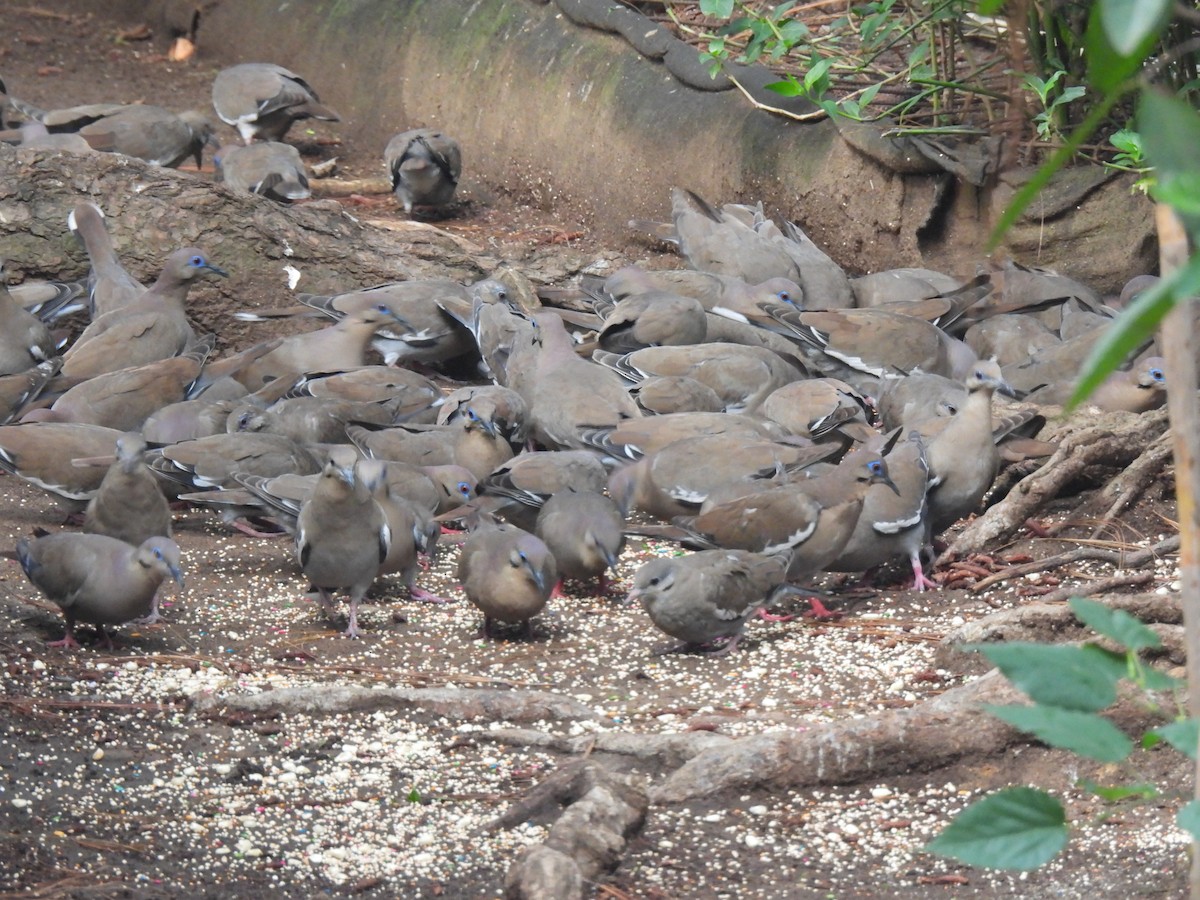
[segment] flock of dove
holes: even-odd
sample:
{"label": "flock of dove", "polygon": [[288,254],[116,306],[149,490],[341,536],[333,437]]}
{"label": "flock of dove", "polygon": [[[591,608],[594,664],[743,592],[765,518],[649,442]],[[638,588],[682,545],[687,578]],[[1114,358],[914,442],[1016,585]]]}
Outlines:
{"label": "flock of dove", "polygon": [[[143,286],[121,266],[98,205],[83,199],[66,222],[91,259],[86,283],[0,287],[0,468],[52,494],[84,519],[82,529],[21,539],[14,553],[31,582],[64,611],[68,647],[79,622],[105,628],[157,613],[156,594],[166,578],[182,578],[169,501],[194,503],[244,531],[285,530],[294,535],[295,561],[331,620],[338,618],[337,594],[349,594],[347,637],[359,637],[358,605],[379,575],[397,574],[414,600],[441,601],[415,583],[446,522],[467,523],[457,571],[466,596],[483,614],[484,635],[531,622],[566,578],[603,583],[631,532],[676,541],[693,552],[650,559],[635,574],[629,595],[680,648],[722,654],[735,648],[746,621],[820,572],[869,572],[896,559],[910,564],[916,590],[936,587],[921,562],[938,533],[979,509],[1004,456],[1046,454],[1039,404],[1061,403],[1118,304],[1147,286],[1149,275],[1132,281],[1117,302],[1059,274],[1007,262],[965,282],[928,269],[898,269],[851,279],[793,223],[780,228],[757,207],[711,204],[677,188],[668,235],[689,267],[657,271],[633,266],[529,297],[506,281],[409,280],[330,296],[296,294],[297,307],[246,313],[245,318],[323,315],[333,324],[212,359],[216,339],[193,331],[185,303],[192,283],[227,274],[199,247],[171,252],[154,284]],[[303,161],[283,138],[296,119],[338,119],[301,77],[275,64],[249,63],[222,70],[213,84],[213,108],[245,143],[219,152],[224,182],[282,203],[309,196]],[[49,111],[2,96],[27,121],[0,132],[0,138],[51,153],[117,152],[171,167],[217,143],[206,118],[144,106],[96,105]],[[458,143],[435,129],[400,133],[387,144],[384,162],[404,211],[451,205],[462,166]],[[1163,361],[1148,350],[1106,382],[1090,401],[1104,409],[1142,411],[1164,403]],[[448,392],[423,372],[469,358],[482,377]],[[64,352],[45,323],[85,309],[91,322]],[[995,392],[1021,397],[1022,404],[993,415]]]}

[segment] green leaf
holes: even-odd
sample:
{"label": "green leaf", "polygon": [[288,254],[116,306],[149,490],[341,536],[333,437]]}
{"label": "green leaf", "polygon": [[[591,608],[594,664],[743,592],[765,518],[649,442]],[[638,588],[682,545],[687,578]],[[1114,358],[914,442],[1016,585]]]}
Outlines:
{"label": "green leaf", "polygon": [[1190,835],[1194,841],[1200,841],[1200,800],[1192,800],[1177,813],[1176,824]]}
{"label": "green leaf", "polygon": [[1139,620],[1123,610],[1113,609],[1099,602],[1080,597],[1070,598],[1069,605],[1073,612],[1078,619],[1098,633],[1113,639],[1129,650],[1136,651],[1144,649],[1161,647],[1161,642],[1156,633]]}
{"label": "green leaf", "polygon": [[978,14],[988,16],[993,15],[998,12],[1003,5],[1004,0],[981,0],[978,4]]}
{"label": "green leaf", "polygon": [[1044,792],[1025,787],[1013,787],[997,792],[969,806],[933,841],[926,846],[927,851],[954,858],[970,865],[1011,869],[1033,869],[1050,860],[1065,846],[1068,837],[1065,812],[1061,804]]}
{"label": "green leaf", "polygon": [[1137,682],[1145,689],[1151,691],[1178,691],[1184,686],[1183,680],[1176,678],[1150,666],[1139,665],[1140,677]]}
{"label": "green leaf", "polygon": [[827,74],[832,66],[832,60],[828,58],[823,58],[814,62],[804,77],[804,86],[810,92],[822,92],[826,88],[821,84],[827,81]]}
{"label": "green leaf", "polygon": [[1142,799],[1153,799],[1159,795],[1159,790],[1152,784],[1141,784],[1110,786],[1104,786],[1087,779],[1081,779],[1078,784],[1084,789],[1108,802],[1116,802],[1134,797]]}
{"label": "green leaf", "polygon": [[872,103],[882,86],[881,82],[870,85],[864,89],[859,99],[860,106],[865,109]]}
{"label": "green leaf", "polygon": [[1008,705],[1004,706],[985,705],[985,709],[991,714],[1020,729],[1031,733],[1045,743],[1077,753],[1102,762],[1118,762],[1126,758],[1133,750],[1133,742],[1108,720],[1098,715],[1045,706]]}
{"label": "green leaf", "polygon": [[1080,647],[1056,646],[1025,642],[1009,642],[1001,644],[968,645],[967,649],[980,650],[1017,687],[1037,703],[1085,712],[1095,712],[1112,704],[1116,697],[1116,684],[1127,672],[1124,656],[1111,653],[1090,645]]}
{"label": "green leaf", "polygon": [[1086,88],[1079,85],[1065,88],[1060,96],[1056,98],[1052,106],[1057,107],[1061,105],[1065,105],[1086,94]]}
{"label": "green leaf", "polygon": [[1121,129],[1109,137],[1110,144],[1120,151],[1139,158],[1143,155],[1143,145],[1139,133],[1129,129]]}
{"label": "green leaf", "polygon": [[1153,285],[1127,306],[1114,323],[1099,340],[1084,363],[1074,391],[1064,408],[1068,413],[1086,399],[1099,384],[1126,359],[1151,338],[1163,318],[1181,297],[1185,298],[1200,294],[1200,254],[1192,256],[1186,265]]}
{"label": "green leaf", "polygon": [[1139,45],[1149,37],[1155,38],[1170,16],[1172,0],[1099,0],[1099,11],[1105,34],[1109,42],[1118,53],[1128,56],[1134,53]]}
{"label": "green leaf", "polygon": [[1152,197],[1171,206],[1185,219],[1200,219],[1200,171],[1178,173],[1166,179],[1160,178],[1152,191]]}
{"label": "green leaf", "polygon": [[[1189,104],[1154,89],[1142,90],[1137,116],[1138,126],[1147,160],[1157,170],[1160,189],[1180,201],[1195,192],[1195,178],[1196,168],[1195,149],[1200,138],[1200,116]],[[1196,217],[1181,209],[1190,233],[1194,239],[1198,231]]]}
{"label": "green leaf", "polygon": [[779,28],[780,38],[789,48],[802,41],[809,36],[809,30],[800,19],[789,19]]}
{"label": "green leaf", "polygon": [[700,9],[703,14],[719,18],[728,18],[733,14],[734,0],[700,0]]}
{"label": "green leaf", "polygon": [[783,80],[766,84],[765,88],[785,97],[793,97],[800,96],[804,94],[803,88],[793,76],[787,75]]}
{"label": "green leaf", "polygon": [[1088,84],[1105,93],[1115,90],[1135,74],[1151,51],[1157,39],[1157,32],[1143,36],[1136,46],[1127,51],[1120,51],[1110,42],[1101,21],[1100,4],[1092,8],[1085,36],[1085,52]]}
{"label": "green leaf", "polygon": [[[1173,747],[1193,760],[1197,759],[1197,749],[1200,744],[1200,722],[1190,718],[1171,723],[1149,731],[1147,737],[1155,737],[1166,741]],[[1147,746],[1144,738],[1142,746]]]}
{"label": "green leaf", "polygon": [[416,788],[412,788],[406,797],[407,802],[412,803],[419,803],[421,800],[420,792]]}

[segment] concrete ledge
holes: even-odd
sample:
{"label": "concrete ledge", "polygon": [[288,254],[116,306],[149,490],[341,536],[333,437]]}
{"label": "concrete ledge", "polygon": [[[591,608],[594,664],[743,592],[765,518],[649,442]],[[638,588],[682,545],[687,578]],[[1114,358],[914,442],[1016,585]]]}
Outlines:
{"label": "concrete ledge", "polygon": [[[855,272],[922,264],[963,274],[974,272],[996,203],[1009,189],[973,189],[903,150],[885,165],[878,154],[856,150],[831,122],[799,123],[752,108],[739,91],[694,90],[678,80],[655,54],[672,52],[661,33],[646,36],[651,56],[642,56],[619,34],[631,26],[608,0],[410,0],[402,4],[391,0],[208,0],[200,28],[199,52],[216,63],[268,59],[302,72],[343,116],[345,139],[381,149],[393,132],[420,125],[435,125],[458,137],[464,147],[464,186],[481,196],[512,195],[607,236],[625,235],[629,218],[666,218],[671,186],[684,185],[716,202],[763,200],[770,214],[798,221],[836,260]],[[1053,266],[1106,290],[1154,265],[1151,205],[1110,178],[1090,190],[1083,204],[1101,203],[1101,212],[1079,227],[1061,220],[1075,216],[1074,209],[1055,213],[1057,240],[1045,242],[1047,217],[1035,212],[1012,236],[1013,255],[1025,263]],[[623,19],[616,33],[580,25],[575,19],[611,15]]]}

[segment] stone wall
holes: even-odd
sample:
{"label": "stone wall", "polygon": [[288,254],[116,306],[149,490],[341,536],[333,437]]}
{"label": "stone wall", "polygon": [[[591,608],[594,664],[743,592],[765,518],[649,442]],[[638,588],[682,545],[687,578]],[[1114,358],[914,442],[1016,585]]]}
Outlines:
{"label": "stone wall", "polygon": [[[345,139],[383,148],[390,135],[405,128],[434,124],[459,138],[464,148],[464,185],[483,201],[503,193],[567,214],[605,236],[622,232],[631,218],[665,219],[671,186],[685,186],[715,202],[763,200],[770,214],[795,220],[838,261],[856,273],[903,265],[927,265],[967,276],[983,258],[983,243],[999,202],[1011,195],[1011,173],[997,188],[969,186],[912,153],[883,163],[868,141],[847,142],[829,120],[803,123],[756,109],[736,90],[698,90],[677,79],[662,60],[642,56],[622,36],[577,24],[579,12],[617,7],[607,0],[304,0],[164,0],[169,10],[201,8],[200,54],[217,62],[271,60],[301,72],[343,116]],[[1092,174],[1027,216],[1008,242],[1014,256],[1023,263],[1050,266],[1107,290],[1156,264],[1150,203],[1129,193],[1127,182]]]}

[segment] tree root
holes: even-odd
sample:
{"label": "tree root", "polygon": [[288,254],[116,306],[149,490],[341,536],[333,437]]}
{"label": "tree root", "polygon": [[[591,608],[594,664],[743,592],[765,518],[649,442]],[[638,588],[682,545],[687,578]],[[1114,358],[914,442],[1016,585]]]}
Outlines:
{"label": "tree root", "polygon": [[558,770],[533,788],[494,823],[493,828],[511,828],[531,819],[557,812],[560,807],[567,805],[553,825],[545,842],[526,849],[509,871],[506,880],[506,898],[552,898],[566,900],[584,897],[584,884],[615,868],[620,862],[629,838],[641,830],[646,818],[648,801],[643,778],[616,775],[595,764],[580,761]]}
{"label": "tree root", "polygon": [[[1000,610],[981,619],[967,623],[946,635],[934,658],[936,667],[960,671],[972,668],[968,660],[980,658],[980,667],[987,666],[986,661],[973,654],[966,654],[960,649],[962,645],[1022,641],[1049,643],[1079,642],[1096,636],[1077,619],[1065,602],[1049,602],[1044,599],[1012,609]],[[1096,598],[1110,608],[1123,610],[1156,629],[1164,640],[1165,654],[1173,662],[1178,662],[1173,633],[1182,626],[1183,616],[1180,595],[1172,593],[1144,593],[1140,594],[1117,594]]]}
{"label": "tree root", "polygon": [[1170,431],[1162,435],[1122,472],[1108,483],[1095,500],[1099,503],[1108,503],[1107,509],[1093,532],[1091,537],[1097,537],[1125,510],[1132,506],[1150,485],[1158,480],[1163,469],[1173,461],[1173,449]]}
{"label": "tree root", "polygon": [[962,757],[994,753],[1020,738],[1019,731],[982,711],[981,703],[1018,703],[1022,697],[997,670],[909,709],[885,712],[874,717],[819,724],[806,731],[774,732],[747,738],[701,752],[652,790],[651,799],[654,804],[683,803],[729,790],[774,789],[812,785],[843,784],[918,769],[932,769]]}
{"label": "tree root", "polygon": [[544,720],[575,720],[596,719],[596,714],[590,708],[571,699],[547,692],[474,689],[431,688],[425,689],[382,689],[333,684],[314,684],[301,687],[286,688],[250,695],[226,696],[203,694],[192,698],[192,712],[202,716],[243,718],[247,716],[262,718],[283,714],[328,715],[354,711],[398,710],[458,720],[486,719],[525,722]]}
{"label": "tree root", "polygon": [[[971,591],[977,593],[1003,581],[1084,561],[1098,561],[1111,563],[1118,568],[1127,569],[1136,568],[1158,559],[1166,554],[1176,552],[1180,545],[1179,535],[1172,535],[1147,548],[1130,551],[1099,546],[1086,545],[1045,558],[1011,566],[982,579],[971,587]],[[1072,590],[1071,596],[1082,591],[1082,586]]]}

